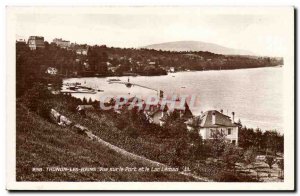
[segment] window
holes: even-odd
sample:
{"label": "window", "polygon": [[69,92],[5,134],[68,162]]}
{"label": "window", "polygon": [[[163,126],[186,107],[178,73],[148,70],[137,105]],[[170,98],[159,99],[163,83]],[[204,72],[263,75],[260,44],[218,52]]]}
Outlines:
{"label": "window", "polygon": [[210,135],[209,137],[212,138],[215,136],[215,130],[212,129],[211,128],[209,134],[210,132],[209,136]]}
{"label": "window", "polygon": [[236,140],[232,140],[232,144],[236,145]]}
{"label": "window", "polygon": [[225,132],[226,130],[221,129],[221,135],[224,136],[225,134]]}
{"label": "window", "polygon": [[232,131],[230,127],[228,130],[228,135],[231,135]]}

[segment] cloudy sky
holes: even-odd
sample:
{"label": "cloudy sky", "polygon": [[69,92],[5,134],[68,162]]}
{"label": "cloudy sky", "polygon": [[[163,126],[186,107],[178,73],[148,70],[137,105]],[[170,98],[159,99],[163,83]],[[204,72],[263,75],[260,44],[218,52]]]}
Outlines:
{"label": "cloudy sky", "polygon": [[143,10],[143,8],[129,8],[125,10],[109,8],[102,12],[102,9],[92,10],[91,12],[74,10],[50,9],[42,11],[38,9],[22,12],[16,15],[16,30],[17,38],[27,38],[31,35],[39,35],[44,36],[47,41],[52,41],[53,38],[63,38],[72,42],[92,44],[105,44],[109,46],[122,47],[139,47],[151,44],[175,41],[200,41],[213,43],[232,48],[248,50],[256,54],[262,55],[281,56],[288,52],[287,45],[290,41],[290,34],[292,23],[291,18],[286,11],[270,10],[262,9],[258,11],[256,9],[252,10],[225,10],[209,12],[207,8],[203,13],[203,8],[199,10],[195,9],[177,8],[171,9],[159,8]]}

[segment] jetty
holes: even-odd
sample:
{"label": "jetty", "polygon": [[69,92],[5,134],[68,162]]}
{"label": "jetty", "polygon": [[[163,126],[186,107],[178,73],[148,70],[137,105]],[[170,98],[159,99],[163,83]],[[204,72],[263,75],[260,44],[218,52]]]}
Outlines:
{"label": "jetty", "polygon": [[135,83],[130,82],[130,81],[129,77],[127,82],[117,81],[109,81],[109,84],[115,84],[115,83],[119,84],[123,84],[127,87],[129,88],[133,86],[137,86],[151,90],[153,90],[157,92],[159,92],[159,90],[149,87]]}

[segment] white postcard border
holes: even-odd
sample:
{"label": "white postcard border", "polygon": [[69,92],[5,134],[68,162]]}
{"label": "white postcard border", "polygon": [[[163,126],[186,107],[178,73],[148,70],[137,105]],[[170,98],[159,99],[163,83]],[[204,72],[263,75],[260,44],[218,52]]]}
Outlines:
{"label": "white postcard border", "polygon": [[[242,7],[150,7],[63,7],[63,9],[58,7],[7,7],[7,18],[6,23],[7,27],[6,38],[6,55],[7,59],[6,76],[6,127],[6,177],[7,181],[6,188],[9,190],[213,190],[293,190],[295,181],[294,177],[295,175],[294,155],[295,149],[294,139],[295,135],[294,124],[294,7],[251,7],[250,8]],[[16,14],[32,12],[47,13],[51,13],[62,12],[67,13],[76,11],[76,13],[107,12],[113,11],[131,12],[131,9],[140,9],[135,13],[141,13],[150,12],[154,9],[164,9],[163,13],[172,12],[180,10],[187,13],[191,11],[218,13],[242,12],[251,14],[251,12],[267,14],[265,13],[279,12],[289,20],[286,21],[291,23],[291,29],[284,29],[290,36],[289,45],[290,47],[289,52],[285,58],[284,75],[283,73],[284,81],[283,87],[284,93],[284,128],[289,131],[284,131],[285,168],[284,175],[284,182],[244,183],[236,183],[228,182],[224,183],[216,182],[16,182],[16,125],[15,72],[15,29],[16,21],[15,16]]]}

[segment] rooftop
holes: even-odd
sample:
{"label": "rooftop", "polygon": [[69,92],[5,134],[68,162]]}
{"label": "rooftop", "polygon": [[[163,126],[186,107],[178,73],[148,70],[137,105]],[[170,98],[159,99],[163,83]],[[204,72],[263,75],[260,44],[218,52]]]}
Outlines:
{"label": "rooftop", "polygon": [[[204,128],[223,127],[235,127],[238,125],[233,122],[232,121],[230,117],[216,110],[211,110],[206,112],[201,115],[196,117],[191,122],[187,123],[191,125],[193,124],[196,125],[194,124],[200,125],[200,127]],[[215,115],[215,122],[213,122],[213,115]]]}

